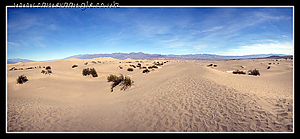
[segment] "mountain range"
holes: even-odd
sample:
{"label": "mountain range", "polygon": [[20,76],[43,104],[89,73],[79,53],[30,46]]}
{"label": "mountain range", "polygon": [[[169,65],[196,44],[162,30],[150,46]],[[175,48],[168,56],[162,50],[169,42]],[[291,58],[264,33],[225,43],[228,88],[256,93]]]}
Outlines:
{"label": "mountain range", "polygon": [[[129,53],[121,53],[101,54],[83,54],[75,55],[64,58],[65,59],[73,58],[84,59],[89,59],[101,57],[110,57],[123,60],[129,58],[134,59],[138,59],[159,60],[221,60],[238,59],[242,59],[263,58],[293,58],[293,55],[277,54],[259,54],[253,55],[233,56],[226,56],[211,54],[195,54],[177,55],[171,54],[167,55],[159,54],[150,54],[141,52],[135,53],[136,52],[133,52]],[[20,62],[35,62],[32,60],[24,59],[20,59],[18,58],[16,59],[7,59],[7,64],[12,64]]]}
{"label": "mountain range", "polygon": [[25,63],[28,62],[34,62],[36,61],[25,59],[21,59],[17,58],[15,59],[7,59],[7,64],[13,64],[21,62]]}
{"label": "mountain range", "polygon": [[278,57],[285,56],[291,56],[293,55],[277,54],[261,54],[253,55],[233,56],[226,56],[211,54],[195,54],[177,55],[171,54],[167,55],[157,54],[150,54],[141,52],[135,53],[136,52],[132,52],[130,53],[121,53],[101,54],[86,54],[80,55],[82,54],[76,55],[74,55],[66,58],[64,59],[72,58],[85,59],[89,59],[101,57],[110,57],[123,60],[124,59],[130,58],[133,59],[142,59],[155,60],[159,59],[174,60],[221,60],[236,59],[240,59],[259,58],[263,58],[273,56],[280,56]]}

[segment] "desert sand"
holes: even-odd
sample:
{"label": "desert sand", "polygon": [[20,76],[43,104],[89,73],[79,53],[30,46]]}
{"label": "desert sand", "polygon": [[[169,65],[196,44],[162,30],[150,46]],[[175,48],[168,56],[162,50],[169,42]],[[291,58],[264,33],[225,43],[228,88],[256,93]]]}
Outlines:
{"label": "desert sand", "polygon": [[[218,61],[198,61],[192,60],[188,61],[168,60],[134,60],[130,59],[122,60],[111,58],[79,59],[72,58],[58,61],[45,61],[11,64],[7,64],[7,132],[293,132],[293,59],[253,59]],[[115,87],[112,93],[110,88],[112,83],[107,81],[108,74],[122,74],[128,76],[134,81],[133,85],[126,90],[120,90],[121,86]],[[154,61],[170,61],[156,69],[152,70],[147,74],[142,73],[143,69],[136,68],[131,72],[127,70],[130,64],[136,65],[140,63],[144,66],[151,66]],[[254,68],[259,69],[261,76],[242,74],[232,74],[233,70],[242,70],[246,72]],[[81,71],[85,68],[95,68],[99,77],[83,76]],[[22,84],[17,84],[16,79],[23,74],[28,77],[28,81]],[[50,75],[42,74],[43,66],[50,66],[52,71]],[[13,67],[24,70],[9,70]],[[75,63],[79,67],[72,68]],[[209,64],[218,65],[208,67]],[[32,66],[34,69],[25,69]]]}

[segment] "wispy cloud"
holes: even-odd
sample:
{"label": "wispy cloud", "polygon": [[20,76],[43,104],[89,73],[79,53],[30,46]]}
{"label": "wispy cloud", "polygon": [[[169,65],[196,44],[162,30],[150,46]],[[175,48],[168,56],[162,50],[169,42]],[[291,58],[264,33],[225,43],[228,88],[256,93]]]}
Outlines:
{"label": "wispy cloud", "polygon": [[225,55],[242,55],[259,54],[267,54],[271,53],[280,54],[293,54],[293,44],[289,42],[286,42],[282,43],[272,43],[256,44],[241,46],[240,46],[237,48],[232,48],[220,54]]}

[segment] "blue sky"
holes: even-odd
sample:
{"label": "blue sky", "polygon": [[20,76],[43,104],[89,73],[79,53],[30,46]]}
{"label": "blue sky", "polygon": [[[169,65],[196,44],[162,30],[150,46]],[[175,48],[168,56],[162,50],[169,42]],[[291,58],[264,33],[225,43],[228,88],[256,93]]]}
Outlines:
{"label": "blue sky", "polygon": [[293,37],[293,11],[292,7],[131,7],[109,8],[87,8],[84,12],[79,8],[20,8],[8,7],[7,12],[7,58],[19,58],[35,60],[44,60],[61,59],[72,55],[122,52],[126,53],[133,52],[141,52],[153,54],[200,54],[237,55],[260,54],[294,54]]}

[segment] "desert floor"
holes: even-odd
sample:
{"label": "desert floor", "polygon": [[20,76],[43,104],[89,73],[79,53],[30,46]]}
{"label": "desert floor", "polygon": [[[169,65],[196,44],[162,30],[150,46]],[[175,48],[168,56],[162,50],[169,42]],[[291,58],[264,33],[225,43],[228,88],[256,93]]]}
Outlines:
{"label": "desert floor", "polygon": [[[133,131],[148,132],[225,132],[293,132],[293,59],[254,59],[219,61],[184,61],[170,60],[156,70],[151,70],[148,74],[142,73],[143,69],[136,68],[131,72],[126,70],[130,64],[136,65],[140,63],[144,66],[151,66],[154,61],[167,61],[169,60],[119,60],[111,58],[98,58],[94,59],[70,59],[55,61],[46,61],[11,64],[7,64],[7,132],[14,132],[129,132]],[[108,74],[121,74],[129,76],[135,83],[125,91],[119,86],[115,87],[112,93],[110,88],[112,83],[107,81]],[[231,74],[233,70],[242,70],[246,72],[254,68],[259,69],[261,76],[239,74]],[[85,76],[81,75],[83,68],[96,68],[99,77]],[[22,84],[17,84],[16,79],[23,74],[28,77],[28,81]],[[52,71],[50,75],[42,74],[43,66],[50,66]],[[19,70],[10,70],[13,66]],[[75,63],[79,67],[72,68]],[[209,64],[218,65],[208,67]],[[32,66],[34,69],[25,69]]]}

